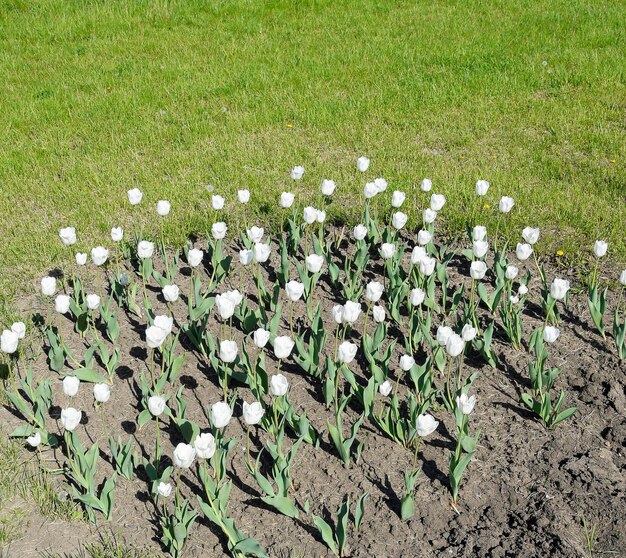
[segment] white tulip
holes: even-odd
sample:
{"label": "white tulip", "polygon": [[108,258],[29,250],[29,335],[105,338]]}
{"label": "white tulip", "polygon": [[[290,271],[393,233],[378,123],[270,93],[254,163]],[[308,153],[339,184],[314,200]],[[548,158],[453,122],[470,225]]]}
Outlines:
{"label": "white tulip", "polygon": [[218,294],[215,298],[215,305],[221,318],[223,321],[227,320],[233,316],[235,309],[235,303],[233,299],[223,294]]}
{"label": "white tulip", "polygon": [[348,364],[353,361],[356,355],[357,351],[357,345],[348,341],[344,341],[339,345],[338,352],[338,359],[340,363]]}
{"label": "white tulip", "polygon": [[431,257],[425,256],[424,258],[420,259],[419,264],[419,273],[425,276],[429,276],[433,274],[437,263],[436,259]]}
{"label": "white tulip", "polygon": [[166,497],[166,498],[170,496],[172,492],[173,486],[171,483],[159,482],[157,489],[158,495],[162,497]]}
{"label": "white tulip", "polygon": [[280,199],[280,203],[283,208],[290,208],[293,204],[295,197],[294,193],[288,192],[282,192]]}
{"label": "white tulip", "polygon": [[437,429],[439,422],[435,420],[433,416],[428,414],[422,414],[417,417],[416,424],[416,428],[417,434],[421,437],[425,437],[433,433]]}
{"label": "white tulip", "polygon": [[115,227],[111,229],[111,239],[115,242],[120,242],[123,238],[123,228],[121,227]]}
{"label": "white tulip", "polygon": [[212,206],[214,210],[220,210],[224,208],[225,202],[224,198],[222,196],[218,195],[212,195]]}
{"label": "white tulip", "polygon": [[518,289],[518,294],[521,296],[523,296],[527,294],[528,293],[528,289],[527,285],[521,284]]}
{"label": "white tulip", "polygon": [[342,321],[349,324],[354,324],[357,320],[361,312],[361,304],[351,301],[347,301],[344,305],[342,311]]}
{"label": "white tulip", "polygon": [[394,208],[400,208],[403,204],[406,198],[406,194],[404,192],[396,190],[397,191],[394,191],[392,195],[392,199],[391,203]]}
{"label": "white tulip", "polygon": [[393,387],[392,384],[389,380],[386,380],[379,386],[378,390],[380,394],[384,397],[386,397],[390,395]]}
{"label": "white tulip", "polygon": [[155,325],[151,325],[146,330],[146,342],[149,348],[153,349],[160,348],[168,335],[166,331]]}
{"label": "white tulip", "polygon": [[462,337],[455,333],[451,334],[446,342],[446,350],[449,356],[453,357],[453,358],[458,356],[463,352],[465,347],[465,343]]}
{"label": "white tulip", "polygon": [[281,360],[289,357],[292,351],[295,344],[291,338],[287,336],[277,336],[274,341],[274,352],[277,358]]}
{"label": "white tulip", "polygon": [[423,212],[423,219],[424,223],[429,224],[433,223],[435,220],[437,216],[437,212],[429,208],[426,208]]}
{"label": "white tulip", "polygon": [[317,214],[318,210],[311,206],[308,206],[303,209],[303,218],[306,224],[313,224],[317,219]]}
{"label": "white tulip", "polygon": [[152,258],[154,251],[154,243],[150,242],[146,240],[143,240],[138,243],[137,250],[137,254],[139,258],[144,259]]}
{"label": "white tulip", "polygon": [[159,200],[157,204],[157,213],[161,216],[166,216],[170,213],[171,207],[171,205],[169,201],[165,200]]}
{"label": "white tulip", "polygon": [[357,166],[358,170],[362,172],[366,172],[370,164],[370,159],[364,156],[362,156],[357,159]]}
{"label": "white tulip", "polygon": [[65,246],[69,246],[75,244],[77,239],[76,236],[76,232],[75,227],[68,227],[60,229],[59,234],[62,241]]}
{"label": "white tulip", "polygon": [[19,344],[19,338],[17,333],[11,330],[4,330],[0,336],[0,349],[3,353],[8,354],[12,354],[16,352]]}
{"label": "white tulip", "polygon": [[148,398],[148,408],[150,413],[154,416],[160,416],[165,410],[166,406],[166,402],[164,398],[158,395],[154,395]]}
{"label": "white tulip", "polygon": [[400,368],[405,372],[407,372],[415,365],[415,361],[413,357],[409,355],[405,354],[403,355],[402,355],[399,361]]}
{"label": "white tulip", "polygon": [[102,403],[106,403],[110,398],[110,386],[104,383],[94,384],[93,393],[95,401]]}
{"label": "white tulip", "polygon": [[339,324],[343,323],[343,313],[344,307],[341,305],[334,305],[332,309],[332,313],[333,319],[337,324]]}
{"label": "white tulip", "polygon": [[285,289],[287,293],[288,298],[293,302],[297,301],[302,297],[304,290],[304,284],[297,281],[292,280],[285,285]]}
{"label": "white tulip", "polygon": [[503,213],[506,213],[510,212],[514,205],[514,201],[512,197],[507,196],[503,196],[500,201],[499,204],[499,211]]}
{"label": "white tulip", "polygon": [[173,285],[167,285],[163,287],[162,292],[164,298],[166,302],[175,302],[178,298],[180,293],[180,289],[177,285],[171,284]]}
{"label": "white tulip", "polygon": [[302,177],[304,173],[304,167],[302,166],[296,166],[292,169],[291,174],[291,178],[294,180],[300,180]]}
{"label": "white tulip", "polygon": [[450,337],[454,333],[452,329],[448,326],[439,326],[436,333],[436,340],[440,346],[446,346],[447,342]]}
{"label": "white tulip", "polygon": [[424,178],[421,182],[421,190],[424,192],[428,192],[432,190],[432,186],[433,186],[432,180],[428,178]]}
{"label": "white tulip", "polygon": [[391,243],[383,243],[380,249],[380,253],[383,259],[389,259],[394,256],[396,249],[395,245]]}
{"label": "white tulip", "polygon": [[365,184],[364,189],[364,195],[366,199],[370,199],[377,195],[378,194],[378,190],[374,182],[369,182]]}
{"label": "white tulip", "polygon": [[24,338],[26,334],[26,325],[22,322],[14,322],[11,326],[11,331],[12,331],[17,335],[19,340],[24,339]]}
{"label": "white tulip", "polygon": [[194,439],[193,446],[196,452],[197,457],[203,459],[210,459],[215,454],[216,448],[216,442],[213,434],[209,433],[201,433]]}
{"label": "white tulip", "polygon": [[509,295],[509,301],[513,304],[515,305],[519,303],[519,297],[515,295],[511,295],[510,297]]}
{"label": "white tulip", "polygon": [[383,307],[379,305],[375,305],[372,309],[373,317],[375,322],[380,323],[384,322],[386,317],[384,307]]}
{"label": "white tulip", "polygon": [[87,305],[89,310],[95,310],[99,307],[100,303],[100,296],[96,294],[89,294],[86,298]]}
{"label": "white tulip", "polygon": [[264,263],[269,259],[270,253],[270,247],[269,243],[267,244],[263,243],[259,243],[254,245],[253,254],[254,260],[259,263]]}
{"label": "white tulip", "polygon": [[250,198],[250,193],[248,189],[240,189],[242,190],[238,190],[238,201],[243,204],[247,204],[249,202]]}
{"label": "white tulip", "polygon": [[521,261],[525,261],[532,255],[533,249],[531,245],[526,243],[522,244],[523,243],[518,243],[516,249],[516,254],[517,258]]}
{"label": "white tulip", "polygon": [[478,180],[476,183],[475,187],[476,191],[476,194],[480,196],[485,196],[490,186],[489,182],[485,180]]}
{"label": "white tulip", "polygon": [[278,397],[285,396],[288,390],[289,384],[287,378],[281,374],[276,374],[271,377],[270,382],[270,391],[271,395]]}
{"label": "white tulip", "polygon": [[444,195],[440,194],[432,194],[430,201],[430,209],[437,212],[441,210],[446,203],[446,199]]}
{"label": "white tulip", "polygon": [[461,411],[462,414],[467,415],[471,414],[475,406],[477,397],[473,395],[469,398],[467,394],[463,393],[461,395],[456,397],[457,406]]}
{"label": "white tulip", "polygon": [[260,349],[264,348],[268,342],[270,338],[270,332],[262,328],[258,328],[253,335],[254,344]]}
{"label": "white tulip", "polygon": [[254,225],[251,229],[247,229],[247,235],[250,241],[255,244],[261,241],[264,235],[264,228],[255,226]]}
{"label": "white tulip", "polygon": [[555,278],[552,283],[550,289],[550,295],[556,300],[560,300],[564,299],[570,287],[570,282],[559,278]]}
{"label": "white tulip", "polygon": [[232,417],[232,410],[227,403],[222,401],[218,401],[212,405],[211,410],[211,422],[215,428],[222,428],[226,427],[229,423]]}
{"label": "white tulip", "polygon": [[489,246],[488,242],[483,240],[474,241],[472,247],[472,251],[475,257],[480,258],[484,257],[488,250]]}
{"label": "white tulip", "polygon": [[364,225],[360,224],[356,225],[353,231],[353,235],[355,239],[355,240],[359,241],[364,239],[367,235],[367,229]]}
{"label": "white tulip", "polygon": [[533,245],[538,241],[540,234],[540,228],[525,227],[522,232],[522,236],[527,243]]}
{"label": "white tulip", "polygon": [[620,280],[621,285],[626,286],[626,269],[621,272],[619,282]]}
{"label": "white tulip", "polygon": [[220,240],[225,238],[228,228],[224,222],[217,222],[212,225],[212,235],[215,240]]}
{"label": "white tulip", "polygon": [[387,181],[383,178],[377,178],[374,180],[374,184],[379,194],[386,190],[388,185]]}
{"label": "white tulip", "polygon": [[560,330],[558,328],[551,326],[546,326],[543,331],[543,340],[548,343],[552,343],[556,341],[560,334]]}
{"label": "white tulip", "polygon": [[427,230],[420,230],[417,236],[417,240],[419,245],[424,246],[431,242],[432,240],[432,234]]}
{"label": "white tulip", "polygon": [[402,229],[406,224],[408,220],[408,216],[404,213],[400,211],[393,213],[392,220],[392,226],[397,230]]}
{"label": "white tulip", "polygon": [[487,232],[486,227],[484,226],[475,226],[473,229],[472,233],[472,237],[473,241],[481,241],[485,240]]}
{"label": "white tulip", "polygon": [[410,301],[411,305],[416,307],[421,305],[424,301],[426,296],[424,291],[419,288],[413,288],[410,293]]}
{"label": "white tulip", "polygon": [[196,451],[191,445],[180,442],[176,447],[173,453],[173,458],[172,460],[174,465],[181,468],[186,469],[190,468],[196,456]]}
{"label": "white tulip", "polygon": [[134,206],[139,204],[142,200],[143,195],[141,191],[137,188],[133,188],[135,189],[132,189],[127,192],[129,203]]}
{"label": "white tulip", "polygon": [[70,296],[61,294],[56,297],[55,302],[55,309],[57,313],[61,314],[65,314],[69,311],[70,307]]}
{"label": "white tulip", "polygon": [[413,249],[411,256],[411,264],[414,265],[418,265],[420,261],[426,257],[427,257],[426,249],[421,246],[415,246]]}
{"label": "white tulip", "polygon": [[260,402],[254,402],[250,404],[244,401],[243,404],[243,414],[244,420],[247,425],[251,426],[259,424],[265,412]]}
{"label": "white tulip", "polygon": [[305,261],[307,269],[310,273],[318,273],[321,269],[325,259],[321,256],[316,254],[311,254],[307,256]]}
{"label": "white tulip", "polygon": [[82,418],[82,412],[71,407],[61,410],[61,422],[64,429],[71,432],[78,426]]}
{"label": "white tulip", "polygon": [[27,437],[25,441],[29,444],[28,445],[34,448],[38,447],[41,443],[41,436],[40,432],[36,432],[32,435]]}
{"label": "white tulip", "polygon": [[336,187],[335,181],[324,179],[321,185],[321,191],[323,195],[327,196],[331,196],[333,193]]}
{"label": "white tulip", "polygon": [[41,291],[44,296],[53,296],[56,292],[57,288],[56,279],[50,276],[48,276],[41,279]]}
{"label": "white tulip", "polygon": [[384,288],[383,284],[377,281],[372,281],[366,286],[365,297],[368,301],[373,302],[378,302],[384,292]]}
{"label": "white tulip", "polygon": [[316,221],[319,223],[323,223],[325,221],[326,217],[326,211],[318,210],[317,213],[316,217]]}
{"label": "white tulip", "polygon": [[86,264],[88,255],[85,253],[76,253],[75,258],[76,264],[80,266],[82,266]]}
{"label": "white tulip", "polygon": [[594,244],[594,255],[598,258],[603,257],[607,252],[608,246],[607,242],[599,240],[596,240]]}
{"label": "white tulip", "polygon": [[241,264],[245,266],[250,264],[253,260],[253,250],[246,249],[242,249],[239,253],[239,258],[240,264]]}
{"label": "white tulip", "polygon": [[62,382],[63,391],[66,396],[73,397],[77,394],[80,384],[80,379],[74,376],[66,376]]}
{"label": "white tulip", "polygon": [[173,318],[165,315],[158,315],[154,317],[153,325],[160,328],[166,335],[171,333],[173,326]]}
{"label": "white tulip", "polygon": [[109,251],[105,248],[101,246],[92,248],[91,253],[92,262],[97,266],[103,265],[107,260],[109,255]]}
{"label": "white tulip", "polygon": [[477,334],[477,330],[469,324],[465,324],[462,330],[461,335],[462,339],[466,342],[470,342],[475,338]]}
{"label": "white tulip", "polygon": [[506,279],[511,280],[513,280],[518,276],[519,270],[515,265],[510,265],[506,267],[505,275]]}
{"label": "white tulip", "polygon": [[481,280],[485,277],[487,270],[487,266],[485,262],[481,261],[473,261],[470,266],[470,275],[472,279],[477,280]]}

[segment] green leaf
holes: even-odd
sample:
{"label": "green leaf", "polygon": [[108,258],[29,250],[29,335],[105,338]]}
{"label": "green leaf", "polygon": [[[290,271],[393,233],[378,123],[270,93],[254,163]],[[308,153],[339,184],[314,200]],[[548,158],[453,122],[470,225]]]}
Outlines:
{"label": "green leaf", "polygon": [[278,510],[281,513],[289,517],[297,519],[299,515],[296,507],[292,501],[288,498],[283,496],[275,495],[277,496],[266,496],[261,498],[262,501]]}
{"label": "green leaf", "polygon": [[88,368],[80,368],[69,373],[64,376],[75,376],[81,380],[81,381],[95,383],[105,383],[105,378],[95,370]]}
{"label": "green leaf", "polygon": [[320,517],[313,514],[313,520],[315,525],[320,533],[323,540],[329,549],[337,556],[339,555],[335,541],[333,531],[329,524]]}
{"label": "green leaf", "polygon": [[355,527],[357,531],[359,530],[364,516],[365,510],[365,502],[369,495],[366,491],[359,499],[356,505],[354,514],[355,520]]}

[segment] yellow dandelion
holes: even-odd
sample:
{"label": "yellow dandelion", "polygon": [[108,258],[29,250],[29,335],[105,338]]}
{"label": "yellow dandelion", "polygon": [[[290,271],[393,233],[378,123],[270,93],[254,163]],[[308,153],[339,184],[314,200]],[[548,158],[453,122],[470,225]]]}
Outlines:
{"label": "yellow dandelion", "polygon": [[566,253],[562,250],[558,250],[556,253],[556,255],[560,257],[565,255],[563,254]]}
{"label": "yellow dandelion", "polygon": [[288,123],[287,126],[288,128],[292,128],[294,126],[290,123]]}
{"label": "yellow dandelion", "polygon": [[483,209],[488,209],[490,208],[490,204],[486,203],[485,203],[483,207]]}
{"label": "yellow dandelion", "polygon": [[610,161],[613,165],[614,163],[615,165],[616,161],[615,159],[611,159]]}

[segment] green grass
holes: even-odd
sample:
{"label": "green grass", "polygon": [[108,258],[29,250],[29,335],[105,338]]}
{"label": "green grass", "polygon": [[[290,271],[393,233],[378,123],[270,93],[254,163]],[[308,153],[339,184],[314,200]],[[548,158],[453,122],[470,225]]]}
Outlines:
{"label": "green grass", "polygon": [[154,553],[138,549],[118,537],[112,532],[99,535],[101,540],[97,543],[87,544],[78,554],[68,554],[46,553],[42,555],[42,558],[157,558]]}
{"label": "green grass", "polygon": [[[33,291],[36,276],[68,261],[56,232],[61,226],[76,225],[82,251],[97,243],[111,244],[107,234],[113,225],[138,228],[142,222],[148,235],[159,230],[153,208],[160,197],[172,200],[173,210],[165,225],[166,240],[177,245],[190,233],[204,232],[213,219],[206,187],[210,183],[232,203],[238,186],[252,190],[251,207],[265,225],[278,220],[276,198],[285,187],[296,190],[300,202],[318,203],[321,178],[335,178],[339,187],[329,213],[336,219],[358,218],[364,179],[355,169],[355,158],[364,153],[373,160],[368,177],[385,176],[393,188],[416,194],[408,205],[412,227],[426,200],[419,190],[420,179],[428,175],[449,200],[444,212],[448,232],[468,224],[474,181],[483,177],[493,184],[486,202],[492,206],[476,219],[495,230],[498,198],[509,193],[517,202],[506,229],[512,239],[525,224],[541,226],[545,234],[540,249],[586,255],[596,237],[610,240],[612,256],[620,266],[626,259],[626,141],[625,31],[622,2],[577,0],[379,2],[375,1],[119,1],[4,0],[0,2],[0,72],[3,77],[0,146],[0,292]],[[126,202],[125,190],[137,186],[145,192],[145,203],[131,212]],[[288,172],[295,163],[306,166],[305,178],[293,187]],[[232,205],[225,216],[233,228],[241,222],[242,214]]]}

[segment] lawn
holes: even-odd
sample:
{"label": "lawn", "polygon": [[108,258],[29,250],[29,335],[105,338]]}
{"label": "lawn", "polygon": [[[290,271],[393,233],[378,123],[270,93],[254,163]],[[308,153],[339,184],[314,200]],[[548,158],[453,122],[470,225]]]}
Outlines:
{"label": "lawn", "polygon": [[[277,196],[286,188],[298,193],[300,203],[319,202],[320,180],[332,177],[339,186],[329,213],[336,219],[358,215],[364,180],[384,175],[392,188],[408,191],[412,224],[427,201],[418,186],[426,175],[449,200],[443,216],[451,231],[466,223],[476,179],[486,178],[492,185],[482,219],[486,225],[496,228],[498,198],[506,193],[520,202],[501,231],[516,239],[523,225],[541,226],[544,234],[540,250],[586,255],[595,237],[607,239],[617,264],[626,261],[626,170],[623,3],[607,1],[441,2],[320,1],[278,2],[80,2],[11,0],[0,2],[1,133],[0,138],[0,288],[5,296],[34,289],[36,276],[68,261],[57,235],[60,226],[77,226],[80,250],[107,241],[110,227],[143,220],[146,235],[157,230],[152,209],[160,197],[169,199],[174,207],[165,232],[170,243],[181,244],[188,234],[204,232],[211,223],[209,184],[231,201],[227,221],[235,229],[244,217],[233,202],[237,188],[250,188],[253,207],[265,224],[279,219]],[[124,194],[131,186],[143,189],[147,203],[131,214]],[[356,170],[355,159],[365,153],[373,162],[365,178]],[[294,186],[288,175],[295,164],[305,165],[305,178]]]}

